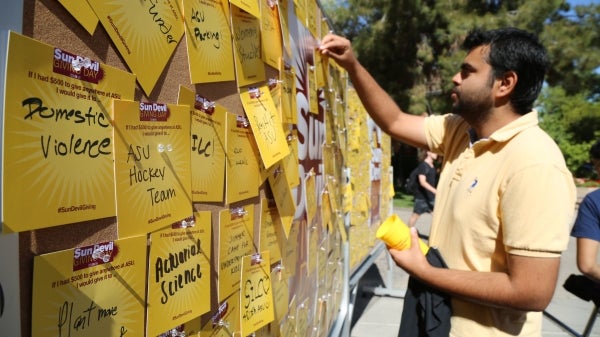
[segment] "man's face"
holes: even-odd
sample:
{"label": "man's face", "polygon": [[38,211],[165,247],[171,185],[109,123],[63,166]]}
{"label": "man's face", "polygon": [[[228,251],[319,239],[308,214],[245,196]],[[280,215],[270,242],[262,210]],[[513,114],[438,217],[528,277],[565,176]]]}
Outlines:
{"label": "man's face", "polygon": [[488,54],[490,48],[486,46],[480,46],[470,51],[465,58],[460,71],[454,76],[452,80],[455,86],[452,91],[451,97],[453,101],[453,112],[462,116],[470,125],[479,124],[485,121],[489,116],[494,103],[492,95],[492,88],[494,80],[491,66],[486,62],[485,58]]}

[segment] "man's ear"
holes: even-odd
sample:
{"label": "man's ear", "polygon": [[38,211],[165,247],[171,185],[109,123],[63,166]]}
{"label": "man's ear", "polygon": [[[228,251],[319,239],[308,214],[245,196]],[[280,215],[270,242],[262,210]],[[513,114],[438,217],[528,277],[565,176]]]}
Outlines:
{"label": "man's ear", "polygon": [[512,71],[506,71],[500,79],[498,89],[495,94],[499,97],[507,97],[511,94],[515,87],[517,83],[518,79],[516,72]]}

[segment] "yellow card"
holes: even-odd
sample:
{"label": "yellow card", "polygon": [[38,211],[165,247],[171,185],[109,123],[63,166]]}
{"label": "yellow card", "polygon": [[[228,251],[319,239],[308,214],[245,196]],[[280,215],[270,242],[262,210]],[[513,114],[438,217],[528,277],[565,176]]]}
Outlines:
{"label": "yellow card", "polygon": [[268,180],[278,209],[279,215],[286,239],[289,235],[296,210],[296,205],[294,201],[291,189],[287,181],[285,173],[283,172],[284,168],[281,164],[276,164],[273,170],[273,174],[269,176]]}
{"label": "yellow card", "polygon": [[90,6],[87,1],[73,0],[58,0],[69,12],[84,28],[90,35],[93,35],[98,23],[98,18]]}
{"label": "yellow card", "polygon": [[259,251],[269,251],[271,258],[273,262],[281,260],[281,253],[283,236],[281,223],[276,205],[274,200],[269,200],[265,198],[261,198],[261,213]]}
{"label": "yellow card", "polygon": [[211,316],[207,323],[203,326],[199,337],[226,337],[239,336],[240,328],[240,291],[238,290],[233,294],[220,303],[216,311]]}
{"label": "yellow card", "polygon": [[296,272],[296,266],[298,258],[298,249],[299,245],[298,240],[300,240],[299,235],[300,231],[299,230],[300,225],[301,225],[299,221],[295,221],[290,228],[289,235],[284,246],[283,254],[282,258],[282,262],[284,274],[286,278],[293,277]]}
{"label": "yellow card", "polygon": [[264,251],[259,254],[244,256],[242,260],[241,282],[242,286],[241,294],[240,298],[241,302],[240,308],[241,314],[241,336],[247,336],[274,320],[274,308],[272,292],[272,287],[270,275],[270,258],[269,251]]}
{"label": "yellow card", "polygon": [[226,180],[227,203],[232,203],[254,197],[258,196],[259,182],[259,154],[258,149],[248,122],[246,118],[228,112],[227,117],[227,131]]}
{"label": "yellow card", "polygon": [[268,82],[268,86],[274,105],[277,115],[278,121],[280,124],[283,123],[282,108],[281,102],[282,98],[282,88],[281,81],[276,78],[269,78]]}
{"label": "yellow card", "polygon": [[289,155],[282,160],[282,163],[288,184],[290,189],[299,185],[300,183],[299,165],[298,154],[298,139],[295,133],[290,133],[286,138],[288,142],[289,151]]}
{"label": "yellow card", "polygon": [[196,212],[193,226],[173,226],[154,232],[150,235],[151,243],[149,255],[148,279],[147,320],[147,335],[156,336],[169,329],[182,324],[210,310],[211,250],[211,212]]}
{"label": "yellow card", "polygon": [[329,86],[326,80],[328,77],[327,71],[329,67],[328,66],[328,57],[323,57],[319,51],[315,50],[313,53],[316,73],[316,85],[318,89],[323,89]]}
{"label": "yellow card", "polygon": [[104,242],[34,257],[32,305],[32,336],[44,337],[69,336],[73,337],[144,336],[146,255],[147,239],[144,235],[115,241]]}
{"label": "yellow card", "polygon": [[[261,50],[260,20],[258,18],[258,14],[254,16],[236,6],[232,6],[231,11],[232,28],[233,34],[235,62],[235,66],[238,88],[256,83],[265,81],[266,77],[265,72],[265,65],[262,59]],[[258,0],[248,0],[255,2],[258,8]]]}
{"label": "yellow card", "polygon": [[284,123],[293,124],[298,124],[298,114],[296,96],[296,88],[295,83],[296,77],[295,72],[295,68],[282,61],[280,68],[280,74],[282,82],[282,118]]}
{"label": "yellow card", "polygon": [[293,0],[294,8],[295,13],[298,20],[303,26],[307,26],[307,1],[309,0]]}
{"label": "yellow card", "polygon": [[166,331],[158,335],[158,337],[163,337],[186,336],[201,336],[201,317],[198,317],[179,325],[172,327]]}
{"label": "yellow card", "polygon": [[136,74],[139,83],[146,95],[150,95],[157,81],[183,35],[184,31],[184,22],[180,12],[179,2],[177,0],[151,1],[119,1],[87,0],[97,15],[109,36],[132,72]]}
{"label": "yellow card", "polygon": [[296,332],[297,336],[307,336],[309,319],[308,318],[309,315],[308,298],[305,298],[302,302],[297,308],[296,313]]}
{"label": "yellow card", "polygon": [[277,3],[280,22],[281,35],[282,39],[283,47],[286,53],[287,57],[291,58],[292,54],[290,34],[289,25],[289,16],[290,4],[292,0],[278,0]]}
{"label": "yellow card", "polygon": [[190,106],[191,110],[191,167],[200,169],[191,171],[191,190],[193,202],[222,202],[224,197],[225,179],[225,159],[227,146],[226,138],[227,112],[224,107],[203,97],[180,85],[178,104],[184,104]]}
{"label": "yellow card", "polygon": [[277,321],[274,321],[264,326],[259,329],[254,333],[254,337],[280,337]]}
{"label": "yellow card", "polygon": [[304,180],[306,210],[307,216],[307,223],[311,226],[317,212],[317,208],[318,206],[316,196],[316,176],[312,168],[307,174]]}
{"label": "yellow card", "polygon": [[228,209],[220,211],[219,216],[219,234],[218,238],[219,242],[218,268],[218,299],[221,301],[240,289],[240,276],[241,260],[243,256],[253,254],[255,251],[253,240],[254,236],[254,205],[250,205],[230,210]]}
{"label": "yellow card", "polygon": [[126,72],[39,42],[11,31],[9,37],[6,73],[6,82],[3,107],[4,119],[2,197],[2,232],[17,232],[114,216],[115,212],[114,185],[113,146],[110,103],[113,98],[133,99],[135,84],[134,76]]}
{"label": "yellow card", "polygon": [[318,94],[317,79],[316,70],[314,66],[309,66],[308,74],[307,78],[309,95],[309,110],[312,114],[319,115],[319,99]]}
{"label": "yellow card", "polygon": [[332,218],[332,211],[330,198],[330,194],[329,190],[326,185],[321,194],[321,220],[322,224],[326,227],[330,234],[333,230],[333,225],[331,220]]}
{"label": "yellow card", "polygon": [[190,115],[188,106],[159,103],[113,100],[115,119],[115,166],[118,228],[120,238],[138,234],[147,233],[183,220],[192,216],[190,146]]}
{"label": "yellow card", "polygon": [[260,7],[259,0],[230,0],[229,2],[233,5],[239,8],[253,16],[257,18],[257,19],[260,18]]}
{"label": "yellow card", "polygon": [[326,16],[322,15],[321,14],[321,18],[320,23],[321,27],[319,39],[320,40],[326,35],[330,32],[332,32],[332,30],[330,26],[329,25],[329,20],[327,20]]}
{"label": "yellow card", "polygon": [[241,91],[240,95],[243,106],[249,121],[265,168],[269,168],[278,161],[288,155],[289,150],[280,120],[267,86],[261,86],[259,87],[250,87]]}
{"label": "yellow card", "polygon": [[307,26],[312,36],[316,38],[320,36],[319,32],[320,24],[320,10],[316,0],[306,0],[307,22]]}
{"label": "yellow card", "polygon": [[268,46],[266,42],[262,44],[263,60],[265,63],[276,69],[279,67],[279,61],[283,55],[283,50],[280,25],[279,20],[278,6],[276,5],[276,1],[270,0],[260,0],[261,18],[261,35],[262,41],[268,41]]}
{"label": "yellow card", "polygon": [[289,290],[288,280],[284,277],[284,273],[282,268],[277,268],[277,267],[272,270],[271,274],[271,278],[274,307],[275,317],[275,322],[280,322],[284,319],[288,312]]}
{"label": "yellow card", "polygon": [[285,320],[280,323],[280,335],[283,336],[296,336],[296,334],[295,317],[288,316]]}
{"label": "yellow card", "polygon": [[221,0],[188,0],[183,2],[186,35],[187,49],[191,83],[209,83],[235,80],[231,30],[229,26],[229,17],[228,2]]}
{"label": "yellow card", "polygon": [[314,226],[308,228],[308,267],[307,265],[309,275],[313,274],[316,270],[317,266],[318,244],[320,239],[320,235],[318,227]]}

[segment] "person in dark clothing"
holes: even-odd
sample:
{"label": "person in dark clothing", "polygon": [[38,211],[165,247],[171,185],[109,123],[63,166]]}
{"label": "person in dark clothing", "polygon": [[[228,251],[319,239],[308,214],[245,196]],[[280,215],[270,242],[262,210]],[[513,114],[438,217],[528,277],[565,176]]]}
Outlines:
{"label": "person in dark clothing", "polygon": [[417,188],[413,191],[414,199],[414,203],[413,212],[409,220],[408,227],[414,227],[421,214],[426,213],[432,213],[435,201],[437,173],[434,164],[438,154],[426,150],[424,159],[417,167]]}

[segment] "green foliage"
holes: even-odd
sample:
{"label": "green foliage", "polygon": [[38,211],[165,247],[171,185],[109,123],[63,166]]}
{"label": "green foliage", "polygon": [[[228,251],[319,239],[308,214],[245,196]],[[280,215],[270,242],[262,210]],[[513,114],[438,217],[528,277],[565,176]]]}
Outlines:
{"label": "green foliage", "polygon": [[582,169],[589,160],[588,152],[591,146],[600,136],[600,114],[598,114],[600,104],[586,99],[589,93],[585,92],[574,95],[568,95],[562,87],[545,87],[539,100],[540,126],[556,141],[564,156],[568,167],[577,177],[590,178],[594,171]]}
{"label": "green foliage", "polygon": [[463,0],[444,1],[424,0],[327,0],[321,4],[333,21],[337,32],[350,39],[361,62],[404,110],[418,115],[424,111],[442,113],[450,111],[449,91],[453,88],[452,78],[458,71],[465,53],[459,48],[468,31],[474,28],[490,29],[506,26],[513,26],[531,31],[539,35],[549,52],[551,67],[547,77],[548,84],[538,101],[541,125],[555,140],[563,152],[569,167],[576,176],[587,174],[580,169],[587,160],[589,146],[600,136],[596,130],[600,130],[599,104],[600,98],[600,5],[576,6],[573,11],[565,0],[499,0],[495,1]]}

